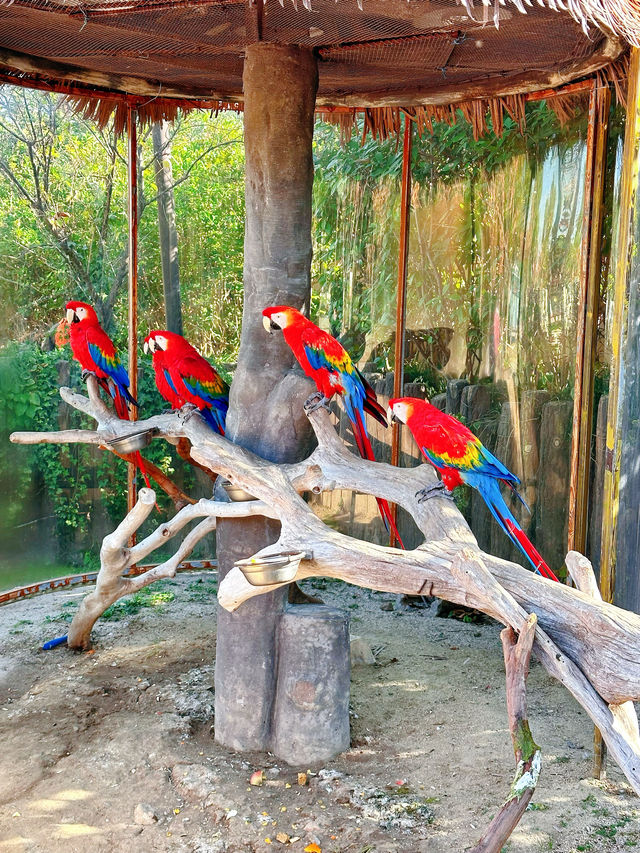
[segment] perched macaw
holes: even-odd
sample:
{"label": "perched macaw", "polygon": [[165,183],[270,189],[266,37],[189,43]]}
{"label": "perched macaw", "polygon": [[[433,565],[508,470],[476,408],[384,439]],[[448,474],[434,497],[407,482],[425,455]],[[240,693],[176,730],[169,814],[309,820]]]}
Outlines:
{"label": "perched macaw", "polygon": [[[362,458],[376,461],[365,424],[365,411],[386,427],[387,423],[384,409],[378,402],[373,389],[353,362],[344,347],[331,335],[317,326],[296,309],[288,306],[275,306],[263,310],[263,323],[267,332],[282,331],[284,337],[306,375],[313,379],[322,398],[321,403],[327,403],[336,392],[341,397],[352,428],[357,447]],[[403,547],[387,501],[377,498],[379,510],[387,530],[392,529],[399,544]]]}
{"label": "perched macaw", "polygon": [[540,574],[554,581],[558,579],[529,540],[508,507],[500,491],[500,482],[505,483],[525,506],[524,501],[515,488],[520,482],[480,441],[470,430],[454,417],[441,411],[426,400],[409,397],[390,399],[388,413],[391,420],[395,420],[407,425],[426,459],[437,469],[442,483],[418,493],[423,500],[444,490],[447,495],[457,486],[464,484],[471,486],[479,491],[496,521],[513,542],[525,555]]}
{"label": "perched macaw", "polygon": [[93,308],[84,302],[71,301],[66,304],[66,319],[68,326],[70,343],[73,355],[83,370],[95,374],[100,386],[112,397],[117,414],[122,419],[129,419],[128,404],[138,406],[129,389],[130,383],[127,371],[121,362],[113,343],[101,326]]}
{"label": "perched macaw", "polygon": [[172,408],[179,408],[186,403],[191,403],[198,408],[205,419],[214,430],[224,435],[229,399],[229,387],[218,373],[185,338],[178,334],[163,330],[153,330],[144,340],[144,352],[151,351],[157,387],[162,396],[171,404]]}
{"label": "perched macaw", "polygon": [[[89,304],[77,301],[71,301],[66,304],[66,323],[68,327],[70,347],[74,356],[84,372],[95,374],[98,384],[112,397],[117,415],[120,419],[130,420],[128,405],[139,406],[129,390],[130,383],[128,374],[118,355],[113,343],[101,326],[95,311]],[[144,477],[147,487],[151,486],[140,455],[137,451],[135,455],[136,462]]]}

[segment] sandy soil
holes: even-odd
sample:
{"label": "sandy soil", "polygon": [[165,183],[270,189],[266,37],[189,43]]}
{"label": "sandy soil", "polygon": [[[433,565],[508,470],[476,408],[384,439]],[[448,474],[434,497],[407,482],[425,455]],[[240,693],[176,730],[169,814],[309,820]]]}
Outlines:
{"label": "sandy soil", "polygon": [[[96,626],[94,651],[76,655],[63,647],[43,653],[41,642],[66,631],[63,618],[86,591],[57,592],[0,608],[0,851],[57,853],[173,851],[190,852],[302,850],[313,842],[324,851],[431,853],[461,851],[475,843],[509,789],[514,764],[506,717],[499,626],[436,618],[432,610],[405,607],[394,597],[321,581],[307,584],[308,590],[350,610],[352,635],[364,638],[377,652],[377,664],[354,666],[352,681],[352,748],[298,785],[297,769],[279,764],[272,755],[232,753],[217,746],[212,739],[216,608],[212,575],[183,574],[169,588],[175,600]],[[511,851],[620,851],[640,847],[639,803],[614,765],[606,782],[591,780],[592,724],[572,698],[535,663],[528,682],[532,733],[544,752],[542,775],[534,800],[506,848]],[[253,770],[265,770],[265,783],[261,787],[248,785]]]}

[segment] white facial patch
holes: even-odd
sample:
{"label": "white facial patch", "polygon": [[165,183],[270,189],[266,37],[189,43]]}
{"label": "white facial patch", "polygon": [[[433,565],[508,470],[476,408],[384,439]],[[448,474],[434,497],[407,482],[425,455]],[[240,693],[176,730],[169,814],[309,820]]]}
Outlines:
{"label": "white facial patch", "polygon": [[402,423],[406,423],[409,415],[407,404],[400,402],[395,402],[392,408],[395,418]]}

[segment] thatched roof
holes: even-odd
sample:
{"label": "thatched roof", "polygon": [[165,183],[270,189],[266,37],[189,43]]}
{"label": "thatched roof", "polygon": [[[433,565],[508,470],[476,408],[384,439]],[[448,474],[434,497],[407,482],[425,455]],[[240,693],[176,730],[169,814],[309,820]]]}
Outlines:
{"label": "thatched roof", "polygon": [[640,0],[475,0],[419,0],[301,0],[297,3],[256,0],[16,0],[0,4],[0,80],[52,88],[82,99],[94,93],[108,100],[89,109],[101,120],[123,105],[132,96],[148,118],[171,117],[182,107],[241,108],[243,56],[246,45],[260,40],[314,47],[319,59],[318,105],[333,109],[334,118],[345,124],[355,109],[367,109],[372,130],[393,126],[401,108],[412,110],[422,124],[460,103],[480,133],[488,109],[499,126],[503,112],[518,112],[525,94],[600,73],[618,80],[627,42],[640,44]]}

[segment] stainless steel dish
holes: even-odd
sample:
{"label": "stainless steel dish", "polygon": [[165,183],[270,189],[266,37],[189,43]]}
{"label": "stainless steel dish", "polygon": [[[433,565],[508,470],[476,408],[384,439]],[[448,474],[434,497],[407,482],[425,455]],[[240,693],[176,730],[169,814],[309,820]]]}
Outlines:
{"label": "stainless steel dish", "polygon": [[240,487],[233,484],[226,480],[221,483],[231,501],[249,501],[256,500],[256,497]]}
{"label": "stainless steel dish", "polygon": [[297,553],[284,553],[252,558],[236,561],[234,565],[240,568],[250,585],[258,586],[289,582],[295,578],[301,560],[307,556],[304,551]]}
{"label": "stainless steel dish", "polygon": [[121,454],[129,454],[141,450],[149,445],[152,439],[157,432],[157,429],[153,428],[131,433],[128,435],[107,441],[106,444],[115,451]]}

